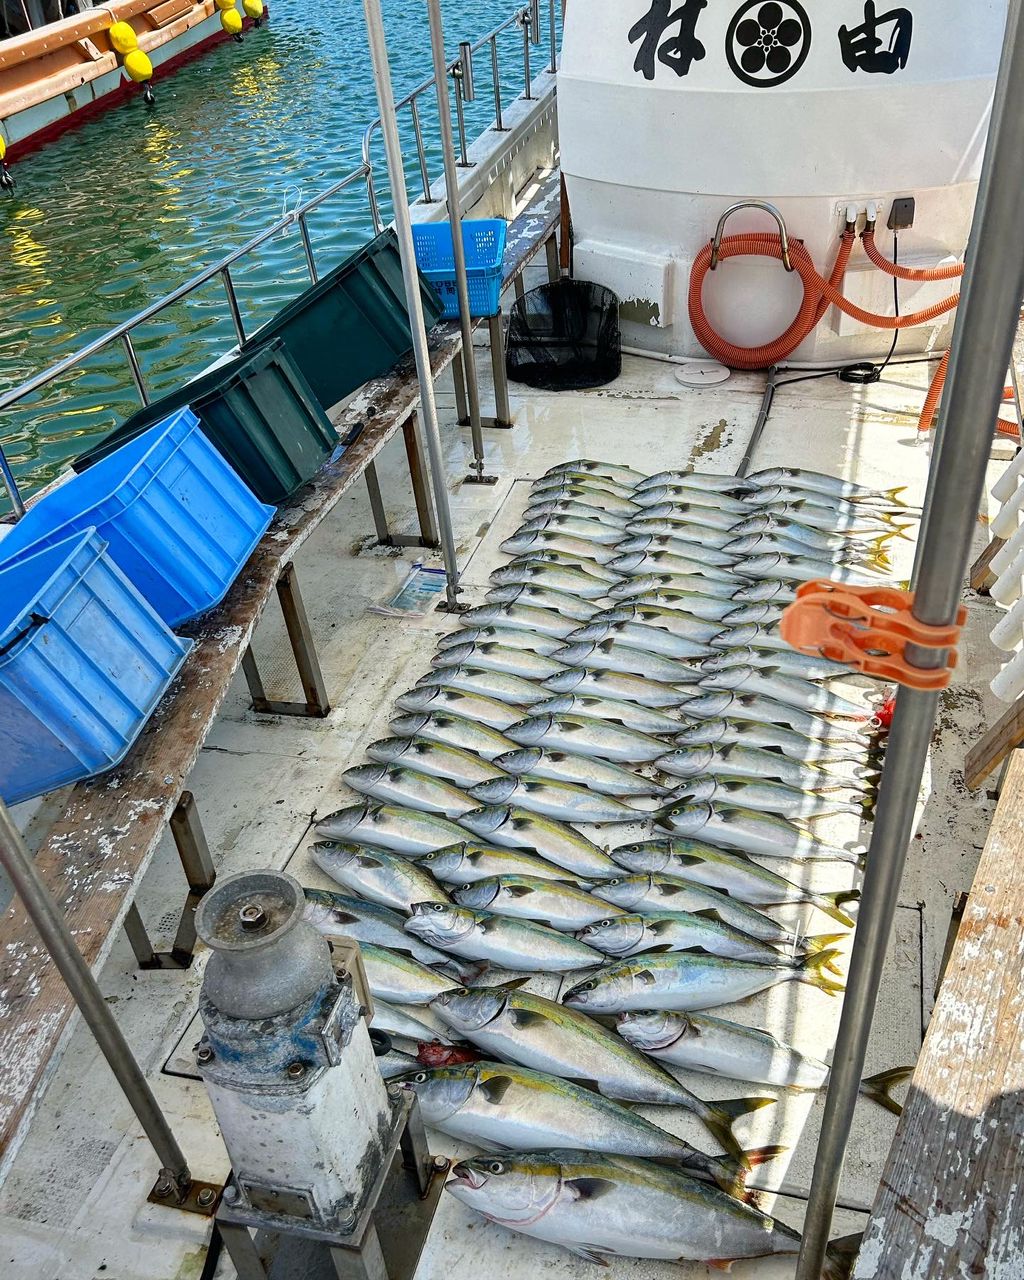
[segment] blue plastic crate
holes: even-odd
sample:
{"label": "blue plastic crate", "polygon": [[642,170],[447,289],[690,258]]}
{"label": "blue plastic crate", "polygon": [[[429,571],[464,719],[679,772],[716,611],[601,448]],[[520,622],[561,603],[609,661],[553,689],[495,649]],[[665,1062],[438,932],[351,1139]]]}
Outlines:
{"label": "blue plastic crate", "polygon": [[0,566],[0,794],[10,805],[110,768],[124,757],[193,645],[174,635],[109,558],[104,540],[91,528],[46,549]]}
{"label": "blue plastic crate", "polygon": [[[463,220],[462,227],[466,262],[471,316],[486,317],[499,313],[502,284],[502,270],[508,225],[501,219]],[[453,240],[450,222],[413,224],[413,233],[417,263],[421,273],[435,288],[442,304],[444,317],[450,319],[458,318],[459,313],[454,264]]]}
{"label": "blue plastic crate", "polygon": [[33,506],[0,543],[0,564],[54,544],[85,528],[95,527],[108,545],[111,558],[170,628],[183,623],[220,602],[272,519],[275,509],[259,502],[198,426],[198,418],[185,407],[54,490]]}

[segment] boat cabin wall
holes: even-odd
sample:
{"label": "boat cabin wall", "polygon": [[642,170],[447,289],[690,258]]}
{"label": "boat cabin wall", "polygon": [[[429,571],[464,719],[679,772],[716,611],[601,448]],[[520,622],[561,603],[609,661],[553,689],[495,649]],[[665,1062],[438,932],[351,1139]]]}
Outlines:
{"label": "boat cabin wall", "polygon": [[[568,7],[558,90],[561,153],[576,237],[576,273],[612,288],[624,301],[624,342],[673,355],[704,356],[688,320],[687,293],[693,261],[729,205],[742,200],[771,201],[784,215],[790,237],[803,240],[819,272],[829,273],[850,203],[860,210],[860,227],[869,201],[880,203],[877,246],[890,257],[894,241],[886,226],[894,197],[916,197],[914,226],[899,237],[900,260],[914,266],[937,266],[963,254],[969,232],[1007,10],[1007,0],[909,0],[892,6],[844,0],[824,5],[694,0],[672,6],[659,0],[590,0]],[[745,346],[769,341],[789,326],[802,298],[800,278],[769,259],[745,257],[725,261],[705,282],[707,318],[729,340]],[[792,358],[820,362],[878,355],[888,350],[892,332],[863,326],[832,309]],[[856,247],[844,289],[848,299],[869,310],[892,314],[892,282]],[[948,317],[902,333],[899,350],[908,352],[946,343],[952,323]],[[956,285],[900,283],[901,312],[923,309],[951,293]],[[777,230],[768,213],[747,209],[731,217],[724,234]]]}

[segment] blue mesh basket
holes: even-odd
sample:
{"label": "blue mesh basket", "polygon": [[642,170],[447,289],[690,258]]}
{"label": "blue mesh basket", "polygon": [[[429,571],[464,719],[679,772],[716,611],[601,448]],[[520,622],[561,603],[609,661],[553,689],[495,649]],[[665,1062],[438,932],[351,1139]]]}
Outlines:
{"label": "blue mesh basket", "polygon": [[[462,220],[462,230],[466,261],[471,315],[475,317],[487,317],[499,313],[502,284],[502,268],[507,232],[507,223],[499,218],[478,220]],[[421,273],[434,287],[442,304],[444,319],[456,319],[459,315],[454,263],[453,242],[450,222],[413,224],[413,232],[417,264]]]}

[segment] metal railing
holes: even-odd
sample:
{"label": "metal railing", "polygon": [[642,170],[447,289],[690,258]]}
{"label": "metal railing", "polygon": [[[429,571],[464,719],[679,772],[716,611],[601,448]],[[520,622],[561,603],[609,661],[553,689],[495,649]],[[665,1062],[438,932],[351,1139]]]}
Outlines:
{"label": "metal railing", "polygon": [[[308,214],[337,194],[361,182],[365,185],[375,232],[384,230],[375,188],[371,143],[381,124],[378,117],[364,132],[361,164],[320,193],[296,207],[215,264],[209,266],[122,323],[116,325],[65,358],[0,395],[0,412],[5,411],[116,343],[121,345],[134,391],[144,407],[151,400],[132,335],[141,326],[214,279],[219,280],[239,346],[245,343],[247,336],[231,268],[266,243],[291,228],[297,228],[311,282],[318,281],[317,265],[308,224]],[[498,37],[515,24],[523,30],[524,99],[531,99],[530,45],[540,40],[539,0],[532,0],[474,44],[460,43],[460,57],[451,64],[448,72],[455,77],[460,153],[466,165],[467,144],[463,102],[473,100],[463,96],[463,82],[467,72],[472,95],[472,54],[489,46],[494,77],[495,122],[492,128],[503,130]],[[398,110],[410,108],[425,201],[430,202],[430,180],[418,100],[421,95],[436,88],[433,75],[395,105]],[[0,442],[0,481],[7,490],[16,517],[24,513],[24,506]],[[557,0],[550,0],[551,68],[557,67]]]}

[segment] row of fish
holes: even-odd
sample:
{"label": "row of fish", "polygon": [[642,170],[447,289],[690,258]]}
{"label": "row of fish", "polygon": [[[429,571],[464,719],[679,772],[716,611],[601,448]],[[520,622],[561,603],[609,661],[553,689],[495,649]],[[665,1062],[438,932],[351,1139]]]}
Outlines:
{"label": "row of fish", "polygon": [[[502,545],[512,561],[494,572],[486,603],[461,615],[459,629],[442,638],[429,672],[400,698],[391,729],[343,779],[365,798],[319,821],[313,860],[344,892],[307,891],[307,917],[326,934],[356,938],[375,1003],[374,1029],[420,1046],[417,1056],[393,1048],[379,1059],[383,1073],[416,1093],[427,1124],[494,1155],[459,1163],[448,1190],[489,1218],[597,1261],[605,1254],[716,1262],[797,1251],[800,1237],[750,1204],[744,1176],[782,1148],[743,1150],[732,1132],[736,1119],[776,1101],[773,1095],[704,1102],[675,1073],[698,1072],[779,1089],[821,1089],[829,1067],[762,1032],[706,1013],[783,983],[799,982],[836,995],[840,933],[805,934],[783,926],[764,908],[806,903],[848,929],[857,891],[811,892],[769,867],[794,859],[857,865],[858,851],[820,839],[813,824],[836,813],[869,818],[880,766],[869,755],[872,709],[831,689],[843,668],[789,651],[773,628],[801,579],[872,581],[917,514],[894,492],[869,491],[814,473],[776,469],[745,479],[684,471],[648,477],[621,466],[580,460],[553,469],[534,485],[522,527]],[[628,1109],[634,1103],[686,1108],[727,1153],[707,1154]],[[577,828],[652,823],[651,837],[620,844]],[[522,988],[532,974],[566,977],[560,1002]],[[864,1092],[891,1110],[897,1070],[864,1082]],[[488,970],[526,975],[503,983]]]}

